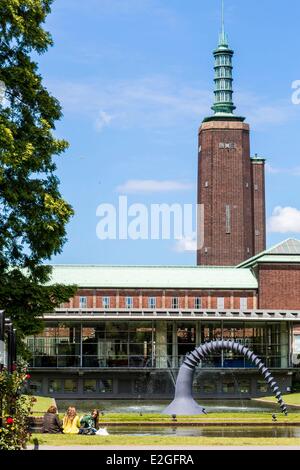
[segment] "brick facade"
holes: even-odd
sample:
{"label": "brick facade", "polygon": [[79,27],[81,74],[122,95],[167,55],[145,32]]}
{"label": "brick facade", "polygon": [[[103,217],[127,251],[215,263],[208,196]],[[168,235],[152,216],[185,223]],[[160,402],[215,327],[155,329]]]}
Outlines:
{"label": "brick facade", "polygon": [[267,309],[300,310],[300,265],[285,265],[281,264],[275,265],[265,265],[261,264],[258,269],[259,283],[259,309]]}
{"label": "brick facade", "polygon": [[[269,262],[257,259],[252,268],[258,281],[258,288],[248,289],[195,289],[144,289],[140,288],[134,289],[118,289],[114,288],[106,289],[79,289],[75,296],[67,303],[61,305],[62,308],[79,309],[85,308],[80,304],[80,297],[86,297],[84,303],[88,309],[104,309],[103,298],[108,296],[110,309],[122,309],[131,308],[135,310],[173,310],[193,310],[197,309],[206,310],[253,310],[257,309],[266,310],[300,310],[300,263],[276,262]],[[132,297],[132,307],[126,306],[126,297]],[[156,300],[152,306],[149,301],[152,297]],[[178,299],[178,304],[173,300]]]}
{"label": "brick facade", "polygon": [[149,309],[149,298],[155,298],[156,304],[156,309],[172,309],[172,299],[178,298],[178,309],[183,310],[191,310],[195,309],[195,298],[201,298],[201,309],[205,310],[210,309],[217,309],[218,303],[218,298],[224,298],[224,308],[228,310],[231,309],[240,310],[240,298],[247,298],[247,308],[250,309],[254,308],[254,299],[257,295],[256,291],[231,291],[215,290],[211,291],[203,290],[136,290],[100,290],[87,289],[79,291],[68,303],[63,304],[62,308],[79,308],[79,297],[87,297],[87,308],[90,309],[94,308],[99,309],[103,309],[103,297],[109,297],[111,309],[126,309],[126,297],[132,297],[133,303],[133,309]]}
{"label": "brick facade", "polygon": [[265,193],[265,161],[253,159],[251,163],[252,163],[252,177],[253,211],[254,233],[254,255],[258,254],[262,252],[266,249],[266,216]]}
{"label": "brick facade", "polygon": [[[203,246],[198,248],[197,265],[220,266],[234,266],[251,257],[255,254],[258,247],[262,247],[265,243],[263,235],[257,244],[254,240],[255,229],[254,224],[254,218],[261,233],[265,233],[264,227],[265,221],[263,214],[264,208],[264,185],[262,181],[264,174],[258,170],[254,172],[250,157],[250,146],[249,125],[239,121],[221,121],[217,120],[203,123],[199,132],[198,200],[198,204],[204,204],[204,240],[201,240]],[[253,197],[253,180],[262,188]],[[259,215],[254,217],[255,209],[259,210]]]}

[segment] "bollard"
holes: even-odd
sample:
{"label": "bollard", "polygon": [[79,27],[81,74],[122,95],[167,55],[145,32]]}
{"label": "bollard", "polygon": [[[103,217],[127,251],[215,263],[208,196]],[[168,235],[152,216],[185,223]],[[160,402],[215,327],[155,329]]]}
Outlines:
{"label": "bollard", "polygon": [[34,438],[33,441],[34,445],[34,449],[32,450],[39,450],[39,443],[37,438]]}

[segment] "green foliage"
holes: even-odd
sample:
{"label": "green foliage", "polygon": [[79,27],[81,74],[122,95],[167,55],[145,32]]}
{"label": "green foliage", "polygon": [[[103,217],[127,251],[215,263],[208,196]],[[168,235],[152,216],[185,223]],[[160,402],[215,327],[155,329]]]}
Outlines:
{"label": "green foliage", "polygon": [[[76,290],[76,286],[54,285],[46,285],[42,284],[33,277],[25,275],[17,268],[6,273],[0,285],[0,301],[1,307],[5,310],[6,316],[11,318],[17,330],[17,342],[18,354],[28,359],[29,357],[22,339],[26,336],[39,333],[43,330],[43,322],[42,317],[45,312],[51,312],[63,302],[67,302],[74,294]],[[47,273],[51,272],[49,267]],[[45,267],[45,273],[47,272]]]}
{"label": "green foliage", "polygon": [[5,370],[0,373],[0,408],[2,423],[0,426],[0,450],[20,450],[25,448],[30,437],[30,433],[27,424],[31,409],[36,398],[22,395],[22,392],[26,383],[29,378],[25,365],[20,365],[11,375]]}
{"label": "green foliage", "polygon": [[36,62],[32,58],[33,54],[43,54],[52,44],[52,39],[49,33],[43,29],[43,24],[51,10],[52,0],[5,0],[0,3],[0,86],[2,83],[2,100],[0,92],[0,309],[5,309],[22,335],[33,333],[41,330],[43,324],[36,318],[46,312],[51,312],[57,306],[71,297],[75,289],[62,286],[44,287],[50,277],[51,269],[42,263],[50,259],[52,255],[60,253],[66,238],[65,227],[73,213],[71,206],[63,199],[59,191],[59,181],[55,173],[56,167],[54,159],[62,154],[69,145],[66,141],[54,137],[55,123],[62,115],[60,104],[48,91],[45,87]]}

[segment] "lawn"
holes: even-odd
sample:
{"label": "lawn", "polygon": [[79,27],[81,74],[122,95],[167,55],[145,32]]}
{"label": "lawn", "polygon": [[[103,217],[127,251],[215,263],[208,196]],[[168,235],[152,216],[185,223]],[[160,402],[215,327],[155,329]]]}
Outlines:
{"label": "lawn", "polygon": [[37,396],[35,397],[37,401],[34,404],[32,409],[33,415],[34,416],[40,416],[44,414],[50,406],[54,404],[54,402],[53,398],[49,397],[45,397]]}
{"label": "lawn", "polygon": [[[300,393],[295,393],[291,394],[285,395],[284,394],[283,399],[287,405],[296,405],[300,406]],[[272,396],[268,397],[266,397],[258,399],[255,399],[255,401],[268,402],[276,403],[276,399]]]}
{"label": "lawn", "polygon": [[67,435],[51,435],[35,434],[33,438],[37,438],[40,445],[59,446],[93,446],[97,445],[102,446],[155,446],[153,445],[165,446],[244,446],[300,446],[300,438],[226,438],[222,437],[218,438],[202,437],[188,437],[180,436],[176,437],[154,436],[127,436],[123,435],[105,436],[81,436],[75,435],[71,436]]}

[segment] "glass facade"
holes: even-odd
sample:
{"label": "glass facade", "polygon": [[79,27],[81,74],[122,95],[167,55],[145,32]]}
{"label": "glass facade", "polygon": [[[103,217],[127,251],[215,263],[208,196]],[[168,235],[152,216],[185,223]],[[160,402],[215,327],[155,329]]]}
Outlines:
{"label": "glass facade", "polygon": [[300,326],[299,324],[295,324],[293,328],[292,335],[292,360],[293,366],[299,368],[300,366]]}
{"label": "glass facade", "polygon": [[[229,339],[243,344],[253,351],[271,368],[285,368],[293,366],[291,358],[295,356],[290,354],[289,339],[289,328],[288,323],[279,322],[205,321],[173,321],[162,320],[158,321],[103,321],[84,323],[65,323],[47,324],[43,334],[27,338],[27,345],[32,354],[31,367],[36,368],[154,368],[158,369],[177,368],[181,365],[186,355],[199,345],[209,341],[221,339]],[[230,352],[224,351],[210,356],[200,364],[200,368],[254,368],[253,364],[248,362],[244,356],[238,356]],[[65,384],[64,387],[72,389],[72,384]],[[298,338],[295,338],[295,345],[298,346]]]}

